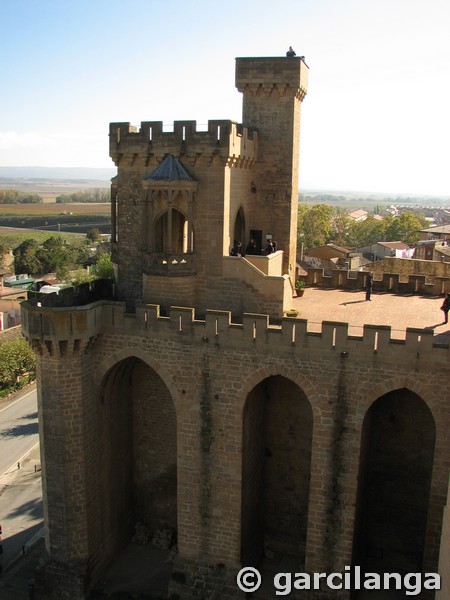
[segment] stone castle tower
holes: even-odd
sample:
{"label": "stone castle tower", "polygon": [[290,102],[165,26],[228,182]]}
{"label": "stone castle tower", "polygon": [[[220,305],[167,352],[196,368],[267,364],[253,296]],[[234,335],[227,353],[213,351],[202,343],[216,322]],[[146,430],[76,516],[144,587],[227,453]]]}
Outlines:
{"label": "stone castle tower", "polygon": [[[193,306],[199,315],[204,315],[206,308],[227,309],[237,316],[245,312],[264,312],[275,318],[289,308],[295,278],[297,226],[300,107],[307,90],[307,67],[300,58],[237,58],[236,63],[236,85],[243,94],[243,125],[228,121],[208,121],[208,131],[199,132],[194,121],[176,121],[172,132],[163,132],[162,122],[143,122],[138,132],[128,123],[111,123],[110,128],[110,154],[119,170],[113,184],[113,260],[116,264],[119,296],[131,306],[137,301],[159,303],[164,311],[171,305]],[[236,261],[228,255],[235,240],[241,241],[244,249],[252,237],[256,241],[258,255],[247,256],[247,261]],[[279,252],[269,256],[262,256],[268,238],[277,240]]]}
{"label": "stone castle tower", "polygon": [[[138,522],[151,532],[170,531],[178,549],[163,592],[172,600],[229,600],[246,597],[236,586],[236,574],[242,566],[259,565],[267,582],[276,570],[314,573],[344,572],[345,566],[358,565],[367,571],[436,572],[450,466],[449,347],[438,343],[430,330],[407,329],[405,341],[391,339],[390,327],[366,325],[361,336],[348,336],[348,324],[324,320],[320,334],[309,332],[305,320],[282,317],[290,303],[295,272],[298,160],[300,105],[307,89],[307,68],[301,58],[237,58],[236,85],[243,94],[243,123],[210,120],[207,132],[198,132],[194,122],[175,122],[173,132],[163,132],[161,122],[143,122],[138,132],[127,123],[110,124],[110,154],[119,170],[112,187],[112,250],[116,273],[117,295],[109,297],[103,281],[88,285],[57,297],[23,303],[23,333],[36,350],[47,560],[37,580],[37,598],[85,600],[96,590],[129,544]],[[234,241],[254,239],[260,249],[272,235],[280,250],[270,255],[228,256]],[[322,591],[294,591],[291,598],[349,600],[350,590],[331,590],[322,582]],[[158,569],[151,562],[136,566],[135,580]],[[254,598],[273,598],[261,589]],[[156,593],[151,579],[144,592]]]}

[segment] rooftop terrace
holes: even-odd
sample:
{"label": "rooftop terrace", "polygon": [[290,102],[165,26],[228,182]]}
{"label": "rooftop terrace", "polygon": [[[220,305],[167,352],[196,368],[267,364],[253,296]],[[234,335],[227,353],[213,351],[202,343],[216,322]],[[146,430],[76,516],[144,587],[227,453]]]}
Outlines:
{"label": "rooftop terrace", "polygon": [[450,343],[450,324],[443,325],[444,313],[440,310],[443,300],[443,296],[407,295],[399,295],[391,293],[372,293],[371,301],[365,301],[365,290],[351,291],[340,289],[312,288],[306,288],[303,297],[297,298],[293,301],[294,308],[299,311],[299,317],[308,320],[308,331],[321,332],[322,321],[339,321],[349,323],[349,335],[362,335],[363,324],[380,325],[388,325],[392,327],[391,334],[393,338],[405,339],[406,327],[434,330],[437,342]]}

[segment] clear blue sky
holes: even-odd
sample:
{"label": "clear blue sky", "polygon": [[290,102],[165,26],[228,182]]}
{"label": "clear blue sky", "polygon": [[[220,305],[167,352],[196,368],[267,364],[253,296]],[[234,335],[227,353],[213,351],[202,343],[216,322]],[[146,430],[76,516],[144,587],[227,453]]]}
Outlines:
{"label": "clear blue sky", "polygon": [[302,106],[300,188],[306,188],[450,195],[449,161],[450,131],[450,2],[446,0],[231,0],[224,2],[205,0],[0,0],[0,53],[2,84],[0,104],[0,165],[13,165],[114,167],[108,156],[108,127],[110,121],[127,121],[139,127],[141,121],[162,120],[166,125],[181,119],[194,119],[205,125],[209,119],[232,119],[241,122],[241,96],[234,87],[234,59],[238,56],[283,56],[291,44],[310,66],[309,92]]}

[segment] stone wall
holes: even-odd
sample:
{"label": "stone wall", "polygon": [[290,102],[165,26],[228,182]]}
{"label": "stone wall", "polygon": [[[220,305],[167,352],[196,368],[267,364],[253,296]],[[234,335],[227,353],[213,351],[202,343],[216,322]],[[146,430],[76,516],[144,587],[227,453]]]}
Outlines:
{"label": "stone wall", "polygon": [[[134,315],[126,314],[122,303],[98,303],[81,308],[62,311],[24,305],[24,333],[41,353],[45,370],[39,370],[41,393],[39,407],[44,436],[45,493],[48,548],[53,564],[86,565],[82,584],[89,590],[131,534],[131,515],[139,503],[127,494],[136,488],[129,478],[132,461],[136,474],[142,473],[143,465],[154,461],[155,442],[144,435],[152,420],[152,407],[173,405],[176,416],[178,565],[171,590],[181,598],[212,598],[229,586],[242,561],[243,544],[251,549],[248,560],[257,561],[263,539],[255,540],[255,533],[269,540],[275,538],[274,552],[293,550],[286,529],[295,529],[299,542],[295,553],[304,555],[306,571],[340,571],[352,562],[364,421],[370,407],[386,394],[398,391],[416,424],[415,436],[422,436],[420,413],[408,399],[412,393],[431,414],[435,427],[435,449],[432,476],[424,464],[419,468],[430,476],[430,497],[422,560],[426,571],[437,570],[442,517],[448,486],[449,443],[447,434],[450,426],[448,366],[449,348],[433,344],[433,333],[409,329],[403,342],[390,339],[389,327],[365,326],[363,337],[349,337],[347,324],[323,322],[321,334],[308,333],[306,321],[284,318],[281,326],[269,325],[267,317],[245,314],[241,325],[230,323],[230,314],[211,310],[203,321],[195,320],[192,309],[172,309],[169,317],[160,317],[156,306],[139,305]],[[165,476],[173,463],[174,435],[167,435],[168,445],[159,458],[164,504],[171,510],[170,481]],[[130,384],[130,371],[116,369],[137,359],[142,370],[137,386]],[[256,512],[254,526],[244,519],[263,486],[265,501]],[[139,422],[132,425],[134,433],[125,435],[130,404]],[[266,473],[264,479],[254,469],[264,449]],[[296,523],[284,519],[294,505],[301,512]],[[140,455],[133,458],[132,440],[138,431]],[[168,412],[163,428],[173,432],[173,419]],[[108,373],[115,373],[107,387],[100,385]],[[61,587],[45,597],[62,598]],[[417,469],[395,477],[414,478]],[[389,478],[389,465],[385,466],[383,478]],[[64,496],[56,496],[63,486]],[[309,467],[309,490],[306,494]]]}
{"label": "stone wall", "polygon": [[449,487],[446,506],[444,512],[444,517],[441,536],[441,544],[439,562],[439,571],[441,578],[441,590],[436,595],[436,600],[448,600],[450,587],[450,481],[449,483]]}
{"label": "stone wall", "polygon": [[[374,273],[373,288],[374,292],[391,292],[403,294],[417,293],[435,295],[440,295],[450,291],[450,276],[444,268],[434,269],[433,266],[444,267],[444,263],[432,263],[428,271],[426,267],[432,261],[416,261],[412,259],[394,259],[388,258],[366,268],[366,271],[351,271],[336,269],[328,271],[321,268],[307,268],[308,273],[306,279],[306,283],[311,286],[340,288],[358,290],[365,288],[367,274],[370,269]],[[399,270],[390,270],[400,268],[384,261],[399,261],[403,268]],[[420,263],[421,275],[414,272],[417,268],[416,263]],[[442,275],[436,273],[443,273]]]}

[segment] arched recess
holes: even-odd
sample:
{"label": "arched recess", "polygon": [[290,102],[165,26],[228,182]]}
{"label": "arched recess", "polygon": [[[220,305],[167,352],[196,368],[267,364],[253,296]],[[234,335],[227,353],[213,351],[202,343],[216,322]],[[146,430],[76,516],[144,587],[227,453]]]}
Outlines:
{"label": "arched recess", "polygon": [[101,501],[100,529],[106,553],[113,555],[131,539],[136,522],[144,523],[151,533],[161,528],[177,530],[177,462],[176,415],[173,400],[165,383],[154,370],[139,358],[133,356],[121,360],[108,370],[102,381],[100,389],[100,413],[99,426],[100,464],[98,485]]}
{"label": "arched recess", "polygon": [[393,572],[404,573],[421,571],[424,551],[436,433],[435,423],[431,411],[419,396],[405,387],[385,394],[374,402],[365,416],[362,433],[353,555],[353,562],[367,572]]}
{"label": "arched recess", "polygon": [[[192,239],[189,241],[189,230],[188,221],[185,215],[179,210],[173,208],[164,212],[156,219],[154,227],[155,238],[155,251],[160,253],[167,252],[175,254],[186,253],[193,249],[193,233],[191,232]],[[169,224],[169,218],[171,221]]]}
{"label": "arched recess", "polygon": [[241,562],[246,565],[257,565],[264,555],[293,556],[297,564],[304,563],[306,544],[313,421],[312,408],[305,394],[293,381],[276,374],[265,379],[254,387],[247,396],[243,413],[242,499],[241,526]]}
{"label": "arched recess", "polygon": [[244,249],[246,245],[246,236],[245,221],[245,217],[244,212],[242,207],[240,207],[236,215],[234,226],[234,240],[242,242]]}

